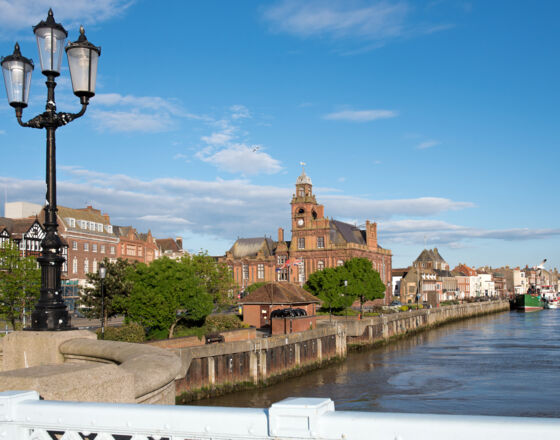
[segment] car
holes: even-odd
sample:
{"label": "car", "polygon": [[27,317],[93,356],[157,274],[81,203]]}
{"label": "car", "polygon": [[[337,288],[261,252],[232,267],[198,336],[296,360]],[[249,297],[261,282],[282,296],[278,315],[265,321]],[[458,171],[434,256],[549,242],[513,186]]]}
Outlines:
{"label": "car", "polygon": [[391,302],[390,306],[400,306],[402,305],[400,301],[396,300],[395,300]]}

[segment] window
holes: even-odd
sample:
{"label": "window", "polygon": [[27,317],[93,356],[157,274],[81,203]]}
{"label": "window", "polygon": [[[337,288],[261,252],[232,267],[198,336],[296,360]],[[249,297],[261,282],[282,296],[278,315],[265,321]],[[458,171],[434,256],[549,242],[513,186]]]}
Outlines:
{"label": "window", "polygon": [[286,259],[287,257],[283,255],[279,255],[277,258],[277,264],[280,265],[284,265],[286,263]]}
{"label": "window", "polygon": [[337,262],[337,266],[339,267],[344,265],[344,261],[342,260],[338,260]]}
{"label": "window", "polygon": [[298,197],[304,197],[304,190],[303,188],[299,188],[298,191]]}
{"label": "window", "polygon": [[111,234],[112,232],[113,234],[112,225],[105,225],[105,228],[106,232]]}
{"label": "window", "polygon": [[305,237],[299,237],[298,240],[298,249],[305,249]]}
{"label": "window", "polygon": [[98,269],[98,264],[96,259],[94,259],[93,262],[93,267],[92,269],[93,273],[97,273]]}
{"label": "window", "polygon": [[78,243],[75,241],[73,241],[72,244],[72,250],[77,250],[78,248]]}
{"label": "window", "polygon": [[85,252],[89,251],[89,243],[84,243],[84,251],[87,251]]}
{"label": "window", "polygon": [[299,281],[300,283],[304,283],[305,281],[305,265],[303,259],[302,260],[301,265],[300,263],[298,267]]}
{"label": "window", "polygon": [[140,256],[140,258],[143,254],[143,250],[141,246],[139,246],[138,249],[138,256]]}
{"label": "window", "polygon": [[84,220],[79,220],[78,223],[80,227],[80,228],[85,229],[87,229],[87,222]]}
{"label": "window", "polygon": [[115,253],[115,248],[116,247],[112,246],[110,248],[110,254],[114,255]]}
{"label": "window", "polygon": [[89,260],[86,258],[84,261],[84,273],[89,273]]}
{"label": "window", "polygon": [[103,224],[99,224],[101,223],[97,224],[97,232],[103,232]]}
{"label": "window", "polygon": [[249,278],[249,270],[248,265],[244,264],[242,266],[242,277],[245,281],[246,280]]}
{"label": "window", "polygon": [[93,222],[89,222],[89,228],[91,231],[95,231],[96,229],[96,224]]}
{"label": "window", "polygon": [[322,235],[321,237],[317,237],[317,248],[324,248],[324,238]]}
{"label": "window", "polygon": [[73,258],[72,271],[73,273],[77,273],[78,271],[78,261],[76,257]]}
{"label": "window", "polygon": [[323,270],[324,268],[324,261],[318,261],[317,265],[317,269],[319,270]]}
{"label": "window", "polygon": [[257,271],[257,278],[260,279],[264,279],[264,264],[258,264]]}
{"label": "window", "polygon": [[74,218],[66,218],[66,223],[67,221],[68,226],[74,228],[76,226],[76,222]]}
{"label": "window", "polygon": [[278,273],[278,281],[288,281],[288,269],[281,269]]}
{"label": "window", "polygon": [[100,248],[100,253],[105,253],[105,245],[101,245]]}
{"label": "window", "polygon": [[96,253],[97,251],[98,246],[97,245],[95,242],[93,245],[92,243],[92,252]]}

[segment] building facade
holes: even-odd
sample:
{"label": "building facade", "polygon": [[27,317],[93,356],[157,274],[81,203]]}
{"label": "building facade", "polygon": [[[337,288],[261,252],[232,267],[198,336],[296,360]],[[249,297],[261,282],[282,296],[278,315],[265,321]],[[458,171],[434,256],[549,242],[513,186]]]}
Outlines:
{"label": "building facade", "polygon": [[286,240],[282,227],[278,231],[277,242],[268,237],[238,239],[224,257],[218,259],[229,265],[234,279],[241,291],[254,282],[290,282],[302,286],[313,272],[327,268],[341,266],[349,259],[358,257],[370,260],[374,270],[378,271],[382,280],[386,287],[385,302],[390,302],[392,295],[391,281],[392,255],[390,250],[382,248],[378,243],[377,223],[366,221],[364,230],[357,226],[325,217],[323,205],[318,204],[312,190],[312,181],[303,171],[296,181],[294,193],[291,202],[291,240]]}
{"label": "building facade", "polygon": [[131,262],[139,262],[148,264],[159,257],[159,249],[155,239],[151,234],[151,230],[146,234],[140,234],[131,226],[118,226],[114,225],[113,230],[119,241],[117,248],[117,258],[125,259]]}

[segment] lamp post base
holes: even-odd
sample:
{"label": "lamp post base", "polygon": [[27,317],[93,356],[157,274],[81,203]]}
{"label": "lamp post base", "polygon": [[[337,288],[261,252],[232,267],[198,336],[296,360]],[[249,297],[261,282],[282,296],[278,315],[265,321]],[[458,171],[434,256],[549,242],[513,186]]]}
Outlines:
{"label": "lamp post base", "polygon": [[33,312],[31,318],[32,323],[30,328],[26,328],[25,330],[34,331],[58,331],[75,330],[77,329],[71,326],[71,317],[68,312],[65,305],[61,307],[47,308],[36,308]]}

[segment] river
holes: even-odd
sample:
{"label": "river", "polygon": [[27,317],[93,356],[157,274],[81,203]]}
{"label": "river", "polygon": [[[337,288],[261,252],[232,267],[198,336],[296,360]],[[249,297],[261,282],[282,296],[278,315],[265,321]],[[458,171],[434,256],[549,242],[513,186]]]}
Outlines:
{"label": "river", "polygon": [[510,312],[462,321],[424,332],[383,347],[350,354],[345,361],[266,388],[235,393],[216,398],[199,401],[197,405],[217,406],[268,407],[273,403],[288,397],[331,397],[337,410],[353,411],[458,414],[548,417],[560,417],[560,310],[544,310],[527,314]]}

